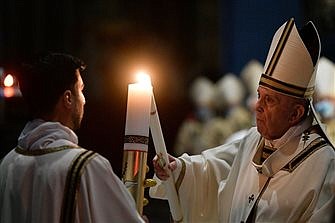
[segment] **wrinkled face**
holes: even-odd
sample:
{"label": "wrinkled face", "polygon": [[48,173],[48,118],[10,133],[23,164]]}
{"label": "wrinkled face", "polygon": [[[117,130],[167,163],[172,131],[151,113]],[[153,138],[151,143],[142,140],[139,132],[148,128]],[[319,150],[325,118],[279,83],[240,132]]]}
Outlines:
{"label": "wrinkled face", "polygon": [[84,84],[79,71],[77,68],[76,73],[77,77],[77,81],[74,87],[73,92],[74,103],[72,109],[72,117],[71,117],[74,131],[75,130],[80,128],[80,127],[84,112],[84,106],[86,102],[85,99],[83,92],[84,86]]}
{"label": "wrinkled face", "polygon": [[258,99],[256,103],[256,117],[257,129],[262,136],[267,139],[277,139],[284,135],[287,130],[292,126],[289,121],[292,113],[292,102],[289,97],[278,93],[274,91],[260,86],[258,89]]}

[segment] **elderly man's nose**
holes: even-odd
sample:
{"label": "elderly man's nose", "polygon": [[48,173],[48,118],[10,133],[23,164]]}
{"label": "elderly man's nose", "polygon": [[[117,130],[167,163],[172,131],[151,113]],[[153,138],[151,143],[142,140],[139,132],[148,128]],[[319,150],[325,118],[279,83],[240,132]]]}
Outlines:
{"label": "elderly man's nose", "polygon": [[257,100],[255,108],[256,108],[256,111],[261,112],[264,110],[263,107],[263,100],[260,99],[262,98],[258,98],[258,100]]}

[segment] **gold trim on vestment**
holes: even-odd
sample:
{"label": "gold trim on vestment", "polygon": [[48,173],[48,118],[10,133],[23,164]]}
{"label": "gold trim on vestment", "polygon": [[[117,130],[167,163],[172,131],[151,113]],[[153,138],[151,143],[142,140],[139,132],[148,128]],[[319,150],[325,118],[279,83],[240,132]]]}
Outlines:
{"label": "gold trim on vestment", "polygon": [[182,182],[185,176],[186,169],[186,165],[184,160],[179,158],[178,158],[181,162],[182,163],[182,167],[179,175],[177,181],[176,179],[175,185],[177,192],[178,195],[180,193],[178,192]]}
{"label": "gold trim on vestment", "polygon": [[58,147],[48,148],[33,150],[28,150],[24,149],[19,146],[18,145],[15,149],[16,152],[23,155],[32,156],[37,156],[46,154],[60,151],[68,149],[77,149],[81,147],[67,146],[62,146]]}
{"label": "gold trim on vestment", "polygon": [[98,154],[92,151],[86,150],[77,155],[72,161],[69,168],[66,180],[64,191],[62,207],[61,214],[61,221],[59,222],[66,223],[73,223],[75,219],[75,209],[76,205],[77,193],[79,191],[80,183],[80,178],[83,171],[88,161],[95,157]]}
{"label": "gold trim on vestment", "polygon": [[287,171],[289,172],[292,172],[302,163],[315,152],[323,147],[327,145],[327,141],[321,137],[317,137],[319,138],[314,139],[308,146],[297,155],[286,165],[281,169]]}
{"label": "gold trim on vestment", "polygon": [[265,144],[265,139],[262,137],[260,137],[256,150],[256,152],[253,158],[252,163],[256,169],[258,173],[262,173],[262,164],[261,159],[262,155],[262,151]]}

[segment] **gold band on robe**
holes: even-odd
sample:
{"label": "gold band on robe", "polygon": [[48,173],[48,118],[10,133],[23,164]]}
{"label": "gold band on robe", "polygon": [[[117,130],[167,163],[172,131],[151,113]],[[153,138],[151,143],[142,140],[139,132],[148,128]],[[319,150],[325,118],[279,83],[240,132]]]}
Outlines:
{"label": "gold band on robe", "polygon": [[62,208],[61,213],[61,221],[59,222],[66,223],[73,223],[75,220],[75,212],[77,193],[79,189],[80,183],[81,175],[85,167],[89,160],[90,160],[96,156],[96,153],[92,151],[86,150],[77,155],[73,160],[70,166],[67,176],[64,191]]}

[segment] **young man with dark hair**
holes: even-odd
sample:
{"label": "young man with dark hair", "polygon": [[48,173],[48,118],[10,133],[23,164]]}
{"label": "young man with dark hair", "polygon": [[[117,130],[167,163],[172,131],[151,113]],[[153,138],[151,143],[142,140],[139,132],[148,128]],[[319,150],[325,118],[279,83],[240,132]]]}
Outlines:
{"label": "young man with dark hair", "polygon": [[18,145],[4,157],[0,165],[0,222],[4,223],[17,222],[32,222],[36,223],[57,222],[144,222],[136,210],[134,201],[128,191],[120,180],[114,173],[108,160],[96,153],[85,149],[78,146],[78,139],[74,131],[80,127],[84,112],[85,98],[83,93],[84,85],[81,75],[86,65],[79,59],[67,54],[51,53],[41,57],[30,65],[25,65],[19,79],[20,87],[30,113],[31,119],[25,126],[18,139]]}

